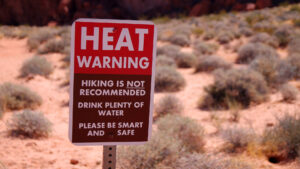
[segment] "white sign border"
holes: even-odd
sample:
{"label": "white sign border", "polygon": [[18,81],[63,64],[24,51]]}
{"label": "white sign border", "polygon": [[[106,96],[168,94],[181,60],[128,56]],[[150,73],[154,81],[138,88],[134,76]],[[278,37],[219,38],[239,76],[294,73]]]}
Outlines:
{"label": "white sign border", "polygon": [[[72,23],[71,34],[71,47],[70,51],[71,55],[70,57],[71,61],[70,72],[70,87],[69,94],[70,92],[69,107],[69,140],[70,140],[72,144],[79,146],[85,146],[106,145],[141,145],[146,143],[150,140],[152,132],[153,111],[153,107],[154,93],[155,72],[156,54],[157,30],[157,29],[154,23],[150,21],[125,20],[98,19],[82,18],[81,18],[76,20]],[[152,66],[151,85],[150,102],[149,115],[148,136],[148,140],[146,141],[134,142],[88,142],[76,143],[72,141],[73,118],[73,99],[74,77],[74,58],[75,50],[74,52],[75,46],[75,24],[76,22],[80,22],[107,23],[115,23],[134,24],[149,25],[153,25],[154,27],[153,49],[152,60]]]}

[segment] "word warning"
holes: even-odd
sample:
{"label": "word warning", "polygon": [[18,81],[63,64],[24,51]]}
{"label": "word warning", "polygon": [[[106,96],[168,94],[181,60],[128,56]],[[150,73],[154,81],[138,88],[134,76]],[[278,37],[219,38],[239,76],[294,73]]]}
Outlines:
{"label": "word warning", "polygon": [[69,135],[71,142],[77,145],[109,145],[132,144],[140,144],[149,140],[151,134],[153,101],[154,83],[154,76],[156,49],[156,30],[155,26],[152,22],[144,21],[111,20],[91,19],[79,19],[74,22],[72,26],[71,51],[70,110]]}

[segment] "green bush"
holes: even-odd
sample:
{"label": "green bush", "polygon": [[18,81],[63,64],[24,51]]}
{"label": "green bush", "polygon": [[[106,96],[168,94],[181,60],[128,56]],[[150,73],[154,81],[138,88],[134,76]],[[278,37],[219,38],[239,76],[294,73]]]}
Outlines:
{"label": "green bush", "polygon": [[2,105],[4,110],[8,109],[11,110],[15,110],[24,109],[28,108],[33,109],[42,104],[42,100],[41,97],[29,89],[23,86],[15,84],[9,83],[5,83],[0,86],[0,96],[2,96],[2,97],[0,105]]}
{"label": "green bush", "polygon": [[195,55],[188,53],[184,52],[180,52],[178,55],[176,62],[177,62],[177,66],[180,68],[189,68],[194,66],[197,59],[196,59]]}
{"label": "green bush", "polygon": [[156,68],[155,81],[155,91],[158,92],[173,92],[181,90],[185,85],[185,80],[179,72],[177,72],[175,68],[167,66],[161,66]]}
{"label": "green bush", "polygon": [[225,151],[229,152],[230,153],[236,153],[245,151],[247,149],[248,145],[254,142],[256,137],[254,131],[252,130],[240,127],[239,128],[235,127],[231,127],[221,131],[222,138],[225,140]]}
{"label": "green bush", "polygon": [[252,169],[252,167],[248,164],[242,161],[233,160],[231,159],[227,159],[222,156],[218,155],[209,155],[197,153],[192,153],[194,154],[188,154],[184,155],[180,158],[173,164],[172,168],[177,169]]}
{"label": "green bush", "polygon": [[206,95],[199,101],[199,107],[203,109],[228,109],[232,105],[239,105],[242,107],[249,107],[251,103],[261,103],[267,99],[268,92],[268,88],[266,83],[262,75],[255,71],[248,69],[231,69],[227,70],[217,70],[215,73],[215,83],[205,88]]}
{"label": "green bush", "polygon": [[276,87],[286,82],[292,78],[293,78],[294,74],[294,70],[289,63],[283,60],[278,59],[280,58],[274,58],[260,57],[251,62],[251,63],[249,67],[254,70],[260,73],[264,76],[266,81],[270,87]]}
{"label": "green bush", "polygon": [[291,102],[297,99],[298,93],[299,95],[299,90],[295,87],[291,85],[287,84],[284,84],[281,88],[280,90],[283,100],[287,102]]}
{"label": "green bush", "polygon": [[157,67],[164,66],[176,67],[177,66],[175,60],[173,58],[165,56],[166,55],[159,55],[158,57],[157,55],[156,64]]}
{"label": "green bush", "polygon": [[198,60],[195,67],[195,72],[210,72],[215,70],[219,68],[226,69],[227,69],[231,67],[230,63],[227,62],[218,56],[212,55],[210,56],[206,56],[198,57]]}
{"label": "green bush", "polygon": [[134,146],[123,146],[119,149],[118,156],[119,159],[118,162],[121,169],[160,169],[159,164],[164,163],[162,164],[171,165],[174,161],[174,160],[178,158],[183,151],[183,147],[181,145],[179,141],[162,132],[154,132],[154,134],[150,141],[144,145]]}
{"label": "green bush", "polygon": [[204,152],[204,147],[205,143],[204,138],[204,131],[203,127],[198,124],[197,121],[194,120],[186,117],[182,117],[178,115],[174,115],[168,114],[158,120],[157,123],[158,130],[165,132],[167,136],[168,135],[175,138],[175,139],[180,141],[186,152]]}
{"label": "green bush", "polygon": [[40,54],[55,53],[64,53],[64,49],[66,45],[65,44],[63,40],[59,39],[52,39],[48,41],[43,45],[39,47],[37,52]]}
{"label": "green bush", "polygon": [[47,77],[49,75],[53,72],[53,68],[51,64],[43,57],[37,56],[35,56],[30,59],[26,60],[23,64],[20,71],[21,73],[21,77],[25,77],[29,75],[39,75]]}
{"label": "green bush", "polygon": [[298,116],[285,115],[283,118],[278,119],[278,124],[276,124],[273,128],[265,130],[263,138],[264,152],[268,157],[277,157],[281,159],[282,160],[295,159],[293,158],[299,157],[298,151],[300,147],[300,120]]}
{"label": "green bush", "polygon": [[176,96],[172,95],[167,95],[165,96],[159,100],[158,104],[155,105],[155,112],[157,113],[156,117],[158,118],[168,114],[178,114],[182,113],[183,109],[183,105],[182,103]]}
{"label": "green bush", "polygon": [[31,138],[48,137],[51,131],[51,122],[41,113],[25,110],[25,111],[21,113],[17,113],[13,114],[11,121],[8,124],[8,128],[11,136],[23,136]]}
{"label": "green bush", "polygon": [[244,64],[249,63],[258,57],[265,57],[270,58],[274,57],[278,58],[279,56],[276,51],[271,47],[267,45],[260,43],[249,43],[240,47],[240,48],[238,51],[238,57],[236,61],[237,63],[241,63]]}
{"label": "green bush", "polygon": [[280,45],[279,44],[278,40],[274,37],[266,33],[259,33],[257,34],[252,37],[251,36],[250,42],[253,43],[262,43],[270,46],[276,48]]}

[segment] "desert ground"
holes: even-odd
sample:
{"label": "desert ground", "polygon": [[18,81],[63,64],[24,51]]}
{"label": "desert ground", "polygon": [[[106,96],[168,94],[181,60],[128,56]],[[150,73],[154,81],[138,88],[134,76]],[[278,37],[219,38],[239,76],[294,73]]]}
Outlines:
{"label": "desert ground", "polygon": [[[57,52],[44,54],[40,56],[45,58],[52,64],[53,72],[48,76],[35,75],[24,77],[20,77],[20,70],[24,62],[36,54],[36,50],[30,51],[27,43],[28,37],[21,39],[2,36],[0,40],[0,75],[1,83],[8,82],[24,85],[35,92],[42,97],[43,103],[34,110],[43,113],[49,120],[52,124],[52,131],[48,137],[38,139],[23,137],[14,137],[9,134],[7,124],[15,113],[21,112],[24,110],[9,110],[4,113],[0,120],[0,163],[8,169],[86,169],[92,169],[101,168],[102,152],[102,146],[76,146],[71,143],[68,138],[69,109],[68,105],[69,99],[69,86],[65,84],[68,74],[69,68],[63,60],[65,55]],[[205,144],[204,149],[206,154],[219,154],[227,158],[240,160],[245,162],[255,169],[295,169],[300,168],[297,159],[281,161],[277,163],[271,163],[266,155],[248,151],[244,151],[236,153],[225,153],[222,149],[225,142],[220,133],[224,129],[231,127],[242,127],[252,129],[258,135],[263,135],[266,128],[271,128],[278,123],[278,119],[282,118],[285,114],[295,115],[299,115],[300,103],[299,97],[291,102],[284,101],[282,95],[279,90],[274,90],[269,93],[269,99],[259,104],[252,104],[246,108],[236,110],[239,116],[237,121],[232,120],[232,110],[208,110],[200,109],[198,105],[200,97],[205,95],[205,87],[214,83],[214,75],[210,72],[201,72],[195,73],[195,67],[188,68],[175,68],[185,79],[186,85],[178,91],[174,92],[156,92],[154,96],[154,104],[158,103],[160,99],[166,95],[171,94],[177,97],[184,108],[180,114],[184,117],[194,119],[197,123],[203,127]],[[233,68],[246,67],[235,62],[239,54],[233,49],[237,46],[240,46],[249,42],[250,37],[241,37],[238,39],[234,39],[216,49],[215,55],[232,64]],[[276,50],[279,54],[281,59],[287,58],[289,54],[287,48],[277,48]],[[190,46],[183,45],[180,50],[187,53],[192,53],[194,49]],[[158,38],[158,47],[162,47],[171,43]],[[288,83],[299,88],[300,84],[298,80],[292,79]],[[159,31],[165,31],[168,24],[159,24]],[[191,40],[196,41],[198,35],[192,35]],[[208,43],[219,43],[215,40],[209,40]],[[192,22],[188,17],[186,22]],[[173,21],[176,23],[182,21]],[[156,125],[154,122],[154,131]],[[118,145],[118,149],[122,147]]]}

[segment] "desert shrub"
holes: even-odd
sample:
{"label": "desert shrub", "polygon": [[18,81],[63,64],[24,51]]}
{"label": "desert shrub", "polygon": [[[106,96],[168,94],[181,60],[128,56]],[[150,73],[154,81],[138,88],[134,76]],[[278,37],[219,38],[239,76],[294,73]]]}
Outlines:
{"label": "desert shrub", "polygon": [[296,100],[299,93],[299,90],[295,87],[291,85],[287,84],[285,84],[281,86],[280,90],[282,97],[284,101],[289,102]]}
{"label": "desert shrub", "polygon": [[290,6],[290,11],[300,12],[300,6],[297,4],[293,5]]}
{"label": "desert shrub", "polygon": [[277,86],[286,82],[292,78],[293,78],[294,74],[294,70],[289,63],[283,60],[281,60],[278,58],[270,57],[272,58],[264,57],[260,57],[251,62],[251,63],[249,67],[254,70],[261,73],[265,78],[265,79],[269,86],[273,87],[277,87]]}
{"label": "desert shrub", "polygon": [[249,43],[240,47],[240,48],[238,51],[238,57],[236,61],[238,63],[243,63],[241,64],[249,63],[258,57],[265,57],[270,58],[274,57],[278,58],[279,56],[276,51],[271,47],[267,45],[260,43]]}
{"label": "desert shrub", "polygon": [[282,47],[286,47],[291,40],[294,33],[293,28],[289,26],[285,25],[279,27],[275,30],[274,35],[278,40],[280,46]]}
{"label": "desert shrub", "polygon": [[276,48],[279,46],[279,43],[276,38],[266,33],[259,33],[255,35],[250,39],[250,42],[255,43],[263,43],[265,44],[273,47]]}
{"label": "desert shrub", "polygon": [[218,56],[212,55],[208,56],[206,56],[198,57],[198,59],[197,63],[195,67],[195,72],[203,72],[201,71],[209,72],[218,69],[218,68],[227,69],[231,67],[230,63],[227,62]]}
{"label": "desert shrub", "polygon": [[168,29],[163,29],[160,31],[158,31],[158,35],[157,36],[158,40],[163,41],[168,41],[172,35],[173,36],[175,34],[174,30]]}
{"label": "desert shrub", "polygon": [[3,93],[0,92],[0,119],[1,119],[5,110],[6,104],[5,106],[6,102],[5,104],[5,99]]}
{"label": "desert shrub", "polygon": [[253,13],[249,13],[245,18],[245,20],[250,26],[255,24],[255,23],[263,21],[267,19],[266,16],[263,15],[263,14],[255,12],[251,12]]}
{"label": "desert shrub", "polygon": [[170,42],[176,45],[183,46],[188,46],[190,45],[190,41],[189,36],[182,34],[175,33],[175,34],[168,39]]}
{"label": "desert shrub", "polygon": [[183,151],[183,149],[180,142],[174,138],[169,136],[162,132],[155,132],[153,136],[149,142],[144,145],[134,146],[125,146],[127,147],[122,146],[118,154],[119,162],[118,160],[119,166],[123,169],[129,169],[127,168],[136,169],[159,169],[158,165],[161,163],[168,165],[172,164],[174,160],[178,158],[178,157]]}
{"label": "desert shrub", "polygon": [[203,36],[203,40],[210,40],[215,38],[216,34],[214,31],[209,31],[205,32]]}
{"label": "desert shrub", "polygon": [[287,61],[290,66],[290,70],[294,71],[293,72],[293,76],[295,79],[299,79],[300,77],[300,53],[293,53],[295,54],[291,54],[287,59]]}
{"label": "desert shrub", "polygon": [[255,134],[253,130],[248,129],[240,127],[232,127],[221,131],[221,135],[222,137],[225,141],[224,150],[230,153],[236,153],[245,151],[247,148],[247,146],[255,141]]}
{"label": "desert shrub", "polygon": [[193,47],[195,54],[200,55],[209,55],[214,53],[218,50],[218,46],[215,45],[211,43],[207,43],[200,41],[196,41],[198,42],[195,42]]}
{"label": "desert shrub", "polygon": [[158,92],[173,92],[181,90],[185,85],[185,80],[179,72],[177,72],[175,68],[167,66],[161,66],[156,68],[155,83],[155,91]]}
{"label": "desert shrub", "polygon": [[157,24],[161,24],[166,23],[172,20],[167,16],[160,16],[162,17],[153,18],[152,21]]}
{"label": "desert shrub", "polygon": [[300,19],[294,19],[293,21],[293,25],[296,27],[300,27]]}
{"label": "desert shrub", "polygon": [[231,159],[227,159],[219,155],[211,155],[196,153],[192,153],[194,154],[187,154],[178,159],[173,165],[172,167],[176,169],[252,169],[252,167],[248,164],[242,161],[233,160]]}
{"label": "desert shrub", "polygon": [[21,26],[17,27],[9,26],[0,26],[0,33],[3,34],[4,37],[10,38],[23,39],[27,37],[30,33],[31,32],[31,28],[28,26]]}
{"label": "desert shrub", "polygon": [[65,44],[63,40],[59,39],[52,39],[48,41],[43,45],[39,47],[37,52],[40,54],[55,53],[62,53],[64,52]]}
{"label": "desert shrub", "polygon": [[43,57],[37,56],[35,56],[25,61],[22,66],[20,72],[21,70],[21,77],[25,77],[29,75],[38,75],[47,76],[52,73],[53,69],[52,65]]}
{"label": "desert shrub", "polygon": [[168,57],[164,55],[161,55],[157,56],[156,62],[156,66],[158,67],[163,66],[176,67],[176,63],[174,59],[170,57]]}
{"label": "desert shrub", "polygon": [[293,38],[288,45],[288,53],[291,55],[296,53],[300,53],[300,47],[299,49],[300,43],[300,37],[296,36],[298,37]]}
{"label": "desert shrub", "polygon": [[71,61],[70,58],[71,60],[70,55],[70,48],[69,47],[65,47],[63,51],[64,57],[60,60],[64,62],[63,68],[64,67],[66,67],[64,68],[69,67]]}
{"label": "desert shrub", "polygon": [[234,41],[235,36],[232,32],[228,31],[223,31],[219,33],[217,37],[217,41],[221,44],[225,44],[231,42],[233,39]]}
{"label": "desert shrub", "polygon": [[31,51],[37,49],[40,45],[48,40],[53,37],[56,36],[57,31],[55,29],[51,28],[41,28],[32,33],[30,35],[28,38],[27,44],[30,50]]}
{"label": "desert shrub", "polygon": [[276,27],[270,22],[266,21],[261,21],[263,22],[259,22],[253,25],[253,30],[257,32],[264,32],[270,34],[272,34],[275,30]]}
{"label": "desert shrub", "polygon": [[197,59],[196,59],[195,55],[188,53],[184,52],[180,52],[178,55],[176,62],[177,62],[177,66],[181,68],[189,68],[194,66]]}
{"label": "desert shrub", "polygon": [[181,34],[185,35],[189,37],[192,33],[192,31],[193,27],[190,25],[183,22],[184,23],[179,23],[175,25],[173,29],[175,33],[180,34]]}
{"label": "desert shrub", "polygon": [[0,94],[2,97],[1,101],[3,106],[3,109],[16,110],[27,108],[31,108],[31,109],[35,108],[40,105],[41,105],[42,101],[41,97],[29,89],[21,85],[14,84],[10,83],[5,83],[0,86]]}
{"label": "desert shrub", "polygon": [[293,158],[299,157],[298,151],[300,147],[300,120],[298,116],[285,115],[283,118],[278,119],[278,122],[273,128],[265,130],[263,137],[264,153],[269,157],[276,157],[280,160],[295,159]]}
{"label": "desert shrub", "polygon": [[248,107],[252,103],[261,103],[267,99],[268,89],[267,85],[262,75],[259,73],[250,69],[230,69],[225,71],[223,70],[218,70],[214,73],[215,77],[215,83],[205,88],[206,95],[199,101],[199,107],[203,109],[228,109],[232,104],[239,105],[242,107]]}
{"label": "desert shrub", "polygon": [[173,139],[179,140],[184,148],[186,152],[203,152],[205,143],[204,140],[204,130],[202,126],[197,123],[198,122],[194,120],[187,117],[182,117],[178,115],[174,115],[168,114],[158,120],[157,123],[158,130],[162,131],[167,135],[168,135],[175,138]]}
{"label": "desert shrub", "polygon": [[159,100],[158,104],[155,105],[155,111],[157,114],[156,118],[157,117],[161,117],[167,114],[178,114],[182,113],[183,109],[183,105],[182,103],[176,96],[172,95],[167,95],[165,96]]}
{"label": "desert shrub", "polygon": [[201,36],[204,32],[204,30],[198,27],[193,29],[192,28],[192,33],[196,35],[197,36]]}
{"label": "desert shrub", "polygon": [[247,27],[241,27],[239,31],[240,31],[241,34],[247,37],[249,37],[253,35],[254,33],[252,29]]}
{"label": "desert shrub", "polygon": [[178,54],[180,51],[180,46],[174,45],[163,45],[165,46],[158,47],[157,50],[157,55],[164,55],[168,57],[170,57],[176,60],[178,58],[176,58]]}
{"label": "desert shrub", "polygon": [[10,122],[8,122],[8,128],[11,136],[23,136],[31,138],[48,137],[51,131],[51,122],[41,113],[25,110],[25,111],[21,113],[14,113]]}

